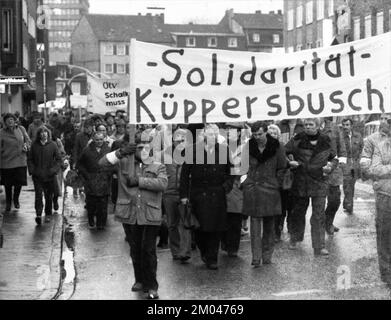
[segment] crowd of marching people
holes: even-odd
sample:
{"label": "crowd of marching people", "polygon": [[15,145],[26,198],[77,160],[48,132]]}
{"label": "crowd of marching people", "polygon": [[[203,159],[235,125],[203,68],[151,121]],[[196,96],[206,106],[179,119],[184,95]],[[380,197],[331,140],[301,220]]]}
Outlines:
{"label": "crowd of marching people", "polygon": [[[126,113],[119,111],[113,114],[83,116],[77,122],[71,112],[50,115],[46,124],[37,112],[28,122],[20,114],[4,114],[0,133],[1,149],[1,183],[4,187],[6,201],[5,214],[20,208],[19,199],[22,187],[27,185],[27,173],[32,176],[35,193],[36,223],[49,222],[51,215],[59,209],[58,200],[63,193],[63,172],[67,168],[76,173],[82,183],[72,185],[74,197],[84,196],[90,229],[105,230],[110,202],[116,220],[122,223],[133,263],[135,282],[131,290],[147,292],[150,299],[158,298],[156,245],[159,238],[159,246],[169,245],[173,260],[186,264],[191,261],[192,251],[196,245],[207,268],[217,270],[219,250],[234,258],[238,256],[243,229],[249,221],[252,259],[251,265],[255,268],[272,263],[275,244],[281,241],[285,224],[289,235],[289,249],[296,250],[304,238],[307,210],[311,201],[311,238],[314,255],[318,257],[330,255],[325,243],[326,235],[331,236],[340,230],[333,222],[341,203],[347,215],[354,215],[354,192],[357,179],[372,179],[376,198],[376,222],[379,263],[382,280],[391,285],[391,114],[381,114],[379,131],[364,139],[363,124],[347,116],[338,124],[331,118],[314,118],[292,121],[240,123],[138,126],[134,128],[130,125]],[[195,220],[189,227],[188,214]],[[220,130],[224,130],[229,133],[223,136]],[[164,135],[168,129],[173,134]]]}

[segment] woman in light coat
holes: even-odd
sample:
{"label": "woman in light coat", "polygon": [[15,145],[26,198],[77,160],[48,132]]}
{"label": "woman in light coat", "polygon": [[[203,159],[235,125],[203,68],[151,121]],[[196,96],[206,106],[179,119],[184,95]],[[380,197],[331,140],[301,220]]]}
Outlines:
{"label": "woman in light coat", "polygon": [[12,200],[16,210],[20,208],[19,197],[22,187],[27,185],[27,154],[29,147],[30,149],[31,142],[27,133],[23,126],[16,125],[16,118],[12,113],[8,113],[3,116],[4,126],[0,131],[0,159],[1,185],[5,185],[6,205],[5,212],[9,212],[11,209]]}

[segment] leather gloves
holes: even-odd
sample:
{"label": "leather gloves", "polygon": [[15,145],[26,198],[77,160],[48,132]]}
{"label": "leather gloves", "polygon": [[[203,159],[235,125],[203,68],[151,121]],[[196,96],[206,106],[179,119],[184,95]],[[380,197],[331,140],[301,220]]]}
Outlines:
{"label": "leather gloves", "polygon": [[127,177],[127,185],[129,188],[138,186],[139,184],[139,178],[137,177]]}
{"label": "leather gloves", "polygon": [[116,155],[120,158],[122,158],[128,155],[134,154],[136,151],[136,144],[134,143],[128,143],[117,151]]}

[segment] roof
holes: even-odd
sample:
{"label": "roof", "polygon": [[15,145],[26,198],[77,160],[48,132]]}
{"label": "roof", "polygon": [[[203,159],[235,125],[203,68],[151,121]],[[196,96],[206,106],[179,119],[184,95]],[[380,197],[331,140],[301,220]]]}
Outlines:
{"label": "roof", "polygon": [[165,24],[164,27],[167,32],[175,34],[175,33],[180,34],[187,34],[191,33],[200,34],[233,34],[233,32],[229,30],[229,29],[222,25],[210,24]]}
{"label": "roof", "polygon": [[279,14],[269,14],[255,13],[251,14],[235,13],[234,12],[233,19],[240,24],[243,28],[248,29],[283,29],[283,16]]}
{"label": "roof", "polygon": [[98,40],[103,41],[117,41],[121,42],[130,41],[131,37],[141,41],[155,43],[171,43],[172,41],[170,34],[164,31],[164,20],[159,16],[126,15],[111,15],[89,14],[84,16],[90,25]]}

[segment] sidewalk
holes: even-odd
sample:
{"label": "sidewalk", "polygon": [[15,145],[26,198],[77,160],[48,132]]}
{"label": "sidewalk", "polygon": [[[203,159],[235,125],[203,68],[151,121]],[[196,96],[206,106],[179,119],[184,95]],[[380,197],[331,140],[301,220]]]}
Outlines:
{"label": "sidewalk", "polygon": [[[12,207],[11,213],[4,214],[3,228],[4,240],[3,248],[0,249],[0,300],[8,300],[12,299],[21,300],[45,300],[52,299],[56,294],[59,287],[61,271],[60,264],[61,257],[62,211],[62,198],[59,198],[60,208],[57,215],[53,215],[51,223],[44,223],[39,227],[36,226],[35,219],[33,182],[29,176],[28,181],[28,186],[23,187],[20,199],[21,208],[17,211]],[[0,194],[0,206],[3,213],[5,206],[5,196],[4,192]]]}

